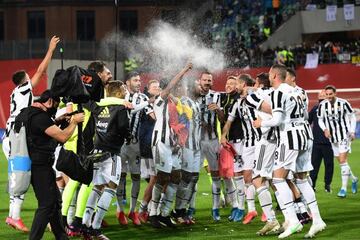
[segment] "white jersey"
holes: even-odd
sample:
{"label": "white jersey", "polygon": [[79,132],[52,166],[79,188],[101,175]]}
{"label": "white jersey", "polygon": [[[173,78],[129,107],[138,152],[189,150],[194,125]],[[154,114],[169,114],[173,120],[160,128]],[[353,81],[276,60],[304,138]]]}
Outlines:
{"label": "white jersey", "polygon": [[278,144],[281,142],[286,144],[290,150],[305,150],[307,147],[307,139],[304,126],[305,118],[304,112],[303,101],[300,95],[296,92],[294,88],[289,85],[283,82],[278,88],[274,90],[271,94],[272,112],[281,112],[283,115],[283,120],[281,124],[276,129]]}
{"label": "white jersey", "polygon": [[129,93],[125,95],[125,100],[130,102],[133,106],[135,108],[130,111],[130,122],[129,120],[131,135],[132,137],[134,142],[138,142],[139,127],[139,123],[141,118],[140,115],[143,111],[142,112],[143,108],[145,110],[145,114],[149,114],[153,111],[151,107],[148,102],[148,98],[145,94],[141,93]]}
{"label": "white jersey", "polygon": [[160,95],[156,97],[153,107],[154,113],[156,117],[155,125],[154,128],[152,136],[152,146],[154,146],[159,142],[161,142],[168,146],[174,146],[175,144],[174,138],[174,134],[171,128],[170,127],[168,104],[168,99],[164,100]]}
{"label": "white jersey", "polygon": [[211,90],[205,95],[203,95],[197,98],[196,101],[200,105],[201,113],[201,120],[202,124],[206,125],[208,127],[203,127],[201,133],[201,139],[204,140],[209,140],[215,139],[218,137],[217,126],[218,122],[217,119],[217,115],[215,111],[212,111],[208,110],[208,105],[212,103],[216,103],[219,107],[221,107],[220,100],[220,93]]}
{"label": "white jersey", "polygon": [[[259,117],[263,120],[267,120],[271,119],[272,116],[269,114],[261,111],[261,105],[264,101],[268,103],[269,104],[271,104],[271,100],[270,95],[274,89],[270,88],[259,88],[254,92],[248,95],[246,99],[246,105],[255,109],[255,112],[256,118]],[[275,138],[275,131],[274,127],[261,127],[261,132],[263,137],[264,137],[268,140],[274,140]]]}
{"label": "white jersey", "polygon": [[25,108],[30,106],[33,102],[33,97],[31,81],[27,81],[27,82],[23,84],[16,87],[15,88],[12,93],[10,99],[10,115],[7,121],[6,126],[6,135],[8,136],[9,133],[14,124],[16,116],[21,112],[21,110]]}
{"label": "white jersey", "polygon": [[201,122],[200,115],[201,113],[199,104],[188,97],[182,97],[180,100],[182,104],[183,104],[189,107],[192,111],[192,119],[189,120],[189,134],[186,142],[185,147],[192,150],[200,150],[201,129],[201,125],[200,127]]}
{"label": "white jersey", "polygon": [[242,130],[244,135],[244,143],[245,147],[249,147],[254,146],[256,141],[261,137],[261,130],[259,129],[254,128],[252,123],[256,120],[255,109],[256,108],[248,107],[246,104],[246,99],[244,98],[239,98],[232,107],[231,111],[229,112],[228,121],[232,121],[231,122],[235,120],[237,113],[240,117]]}
{"label": "white jersey", "polygon": [[341,142],[343,140],[348,139],[350,132],[355,132],[356,118],[353,122],[351,118],[354,118],[354,111],[348,101],[344,99],[337,97],[333,106],[329,100],[323,100],[319,105],[318,110],[319,126],[321,120],[325,126],[330,132],[331,137],[330,141],[333,143]]}
{"label": "white jersey", "polygon": [[308,121],[308,113],[309,99],[307,94],[305,90],[302,88],[298,86],[295,86],[295,90],[301,97],[303,101],[304,112],[305,116],[305,130],[307,138],[313,140],[313,135],[311,127]]}

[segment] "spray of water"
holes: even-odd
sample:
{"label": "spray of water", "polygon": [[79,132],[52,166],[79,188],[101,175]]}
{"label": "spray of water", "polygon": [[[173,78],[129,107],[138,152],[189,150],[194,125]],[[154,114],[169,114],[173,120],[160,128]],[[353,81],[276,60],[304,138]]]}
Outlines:
{"label": "spray of water", "polygon": [[101,46],[101,52],[109,60],[114,52],[114,45],[117,41],[118,49],[118,55],[124,58],[133,58],[141,62],[145,69],[141,69],[150,72],[160,73],[165,76],[169,74],[173,74],[181,69],[187,61],[191,61],[195,69],[206,69],[213,72],[226,68],[226,59],[221,50],[208,47],[189,30],[188,24],[180,24],[176,26],[162,21],[154,21],[148,28],[145,33],[139,36],[126,36],[121,33],[117,36],[113,33],[108,34],[103,40]]}

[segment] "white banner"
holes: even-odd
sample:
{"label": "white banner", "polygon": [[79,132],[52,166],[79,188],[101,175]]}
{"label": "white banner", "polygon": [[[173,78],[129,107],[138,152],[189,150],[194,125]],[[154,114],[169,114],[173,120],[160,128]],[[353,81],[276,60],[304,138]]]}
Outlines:
{"label": "white banner", "polygon": [[306,54],[306,63],[304,67],[306,69],[312,69],[317,68],[318,64],[319,57],[318,53],[310,53]]}
{"label": "white banner", "polygon": [[332,6],[327,6],[326,9],[326,21],[330,22],[331,21],[336,21],[337,6],[335,5],[330,5]]}
{"label": "white banner", "polygon": [[353,20],[355,19],[355,15],[354,4],[344,4],[343,10],[344,12],[344,16],[345,20]]}

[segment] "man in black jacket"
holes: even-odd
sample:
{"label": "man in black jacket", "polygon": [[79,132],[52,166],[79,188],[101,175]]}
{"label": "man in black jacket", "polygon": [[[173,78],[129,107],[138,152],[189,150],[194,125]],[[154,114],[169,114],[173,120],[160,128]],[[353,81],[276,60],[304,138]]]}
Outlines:
{"label": "man in black jacket", "polygon": [[[322,159],[324,159],[325,171],[325,175],[324,179],[325,183],[325,191],[329,193],[331,192],[331,184],[333,175],[334,167],[334,161],[333,163],[334,156],[332,148],[329,139],[325,137],[323,132],[319,126],[318,121],[317,112],[319,104],[316,104],[309,113],[309,123],[313,125],[312,129],[314,137],[314,141],[312,153],[312,164],[314,169],[310,172],[310,176],[312,180],[313,184],[313,188],[315,188],[318,174]],[[326,98],[325,91],[326,90],[322,90],[319,94],[318,98],[320,102]]]}

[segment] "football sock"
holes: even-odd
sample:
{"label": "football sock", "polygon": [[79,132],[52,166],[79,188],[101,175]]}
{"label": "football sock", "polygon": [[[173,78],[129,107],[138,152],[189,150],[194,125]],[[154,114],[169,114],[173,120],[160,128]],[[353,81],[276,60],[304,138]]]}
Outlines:
{"label": "football sock", "polygon": [[101,223],[110,205],[112,199],[115,195],[116,194],[114,189],[112,189],[105,187],[103,192],[97,204],[97,210],[94,217],[92,225],[93,229],[100,229],[101,225]]}
{"label": "football sock", "polygon": [[91,226],[91,222],[92,216],[96,206],[96,204],[102,193],[94,187],[91,192],[87,201],[85,212],[83,218],[83,224],[84,224],[88,227],[89,227]]}
{"label": "football sock", "polygon": [[93,186],[93,184],[88,185],[82,184],[79,191],[76,204],[76,208],[75,217],[82,218],[84,214],[86,206],[87,201],[92,190]]}
{"label": "football sock", "polygon": [[276,219],[275,214],[272,208],[272,200],[271,195],[267,187],[266,186],[262,186],[256,190],[258,195],[259,202],[262,208],[262,210],[265,214],[267,218],[268,221],[274,221],[272,220]]}

